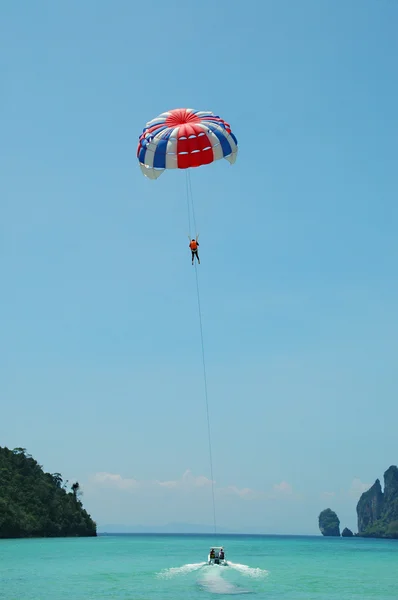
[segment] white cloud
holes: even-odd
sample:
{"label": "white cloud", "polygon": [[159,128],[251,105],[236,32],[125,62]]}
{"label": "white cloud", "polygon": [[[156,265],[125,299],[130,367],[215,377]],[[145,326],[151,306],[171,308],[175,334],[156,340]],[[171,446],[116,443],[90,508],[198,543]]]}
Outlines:
{"label": "white cloud", "polygon": [[[181,478],[174,480],[169,480],[139,481],[133,478],[125,478],[120,474],[104,472],[99,472],[92,476],[90,482],[95,487],[104,487],[111,488],[128,492],[135,492],[139,489],[154,490],[177,491],[188,492],[206,488],[212,485],[212,480],[202,475],[196,476],[188,468],[183,474]],[[234,485],[218,488],[215,485],[215,494],[235,496],[245,500],[262,499],[273,499],[283,497],[289,497],[293,496],[293,488],[286,480],[279,483],[275,483],[270,491],[261,491],[246,487],[240,488]]]}
{"label": "white cloud", "polygon": [[292,485],[285,481],[281,481],[280,483],[275,483],[269,491],[257,490],[250,488],[241,488],[231,485],[224,488],[220,488],[219,492],[221,493],[238,496],[244,499],[254,499],[273,500],[277,499],[298,497],[298,494],[294,493]]}
{"label": "white cloud", "polygon": [[362,493],[366,491],[370,488],[372,484],[363,482],[358,478],[354,478],[351,483],[349,487],[341,490],[337,492],[333,491],[324,491],[320,493],[320,496],[325,499],[331,498],[340,499],[341,501],[345,501],[350,497],[358,500]]}
{"label": "white cloud", "polygon": [[202,475],[198,476],[194,476],[189,469],[184,472],[182,477],[178,480],[162,481],[154,481],[155,485],[171,489],[192,488],[204,487],[211,485],[212,481],[204,476]]}
{"label": "white cloud", "polygon": [[335,495],[337,494],[333,491],[325,491],[321,493],[321,496],[325,498],[329,498],[337,496]]}
{"label": "white cloud", "polygon": [[195,477],[189,469],[184,472],[181,478],[177,480],[156,481],[139,481],[133,478],[125,478],[120,474],[104,472],[98,472],[91,477],[91,483],[98,486],[103,486],[123,490],[135,490],[138,488],[151,488],[178,489],[183,489],[188,490],[196,488],[202,488],[211,485],[211,480],[201,475]]}
{"label": "white cloud", "polygon": [[170,489],[174,489],[178,487],[178,483],[180,483],[176,480],[172,480],[170,481],[156,481],[155,483],[160,486],[163,487]]}
{"label": "white cloud", "polygon": [[104,472],[99,472],[94,475],[91,479],[92,483],[120,489],[123,490],[135,489],[139,487],[140,483],[136,480],[131,478],[124,478],[119,474],[115,474]]}
{"label": "white cloud", "polygon": [[362,482],[359,478],[354,478],[349,489],[349,495],[354,496],[352,497],[358,498],[366,491],[370,488],[372,484]]}
{"label": "white cloud", "polygon": [[233,495],[237,496],[241,498],[248,498],[252,499],[257,498],[262,494],[250,488],[239,488],[235,486],[231,485],[224,488],[220,488],[219,492],[222,494]]}
{"label": "white cloud", "polygon": [[282,482],[278,484],[274,484],[273,489],[273,491],[279,494],[288,495],[292,495],[293,491],[293,489],[291,485],[285,481],[282,481]]}

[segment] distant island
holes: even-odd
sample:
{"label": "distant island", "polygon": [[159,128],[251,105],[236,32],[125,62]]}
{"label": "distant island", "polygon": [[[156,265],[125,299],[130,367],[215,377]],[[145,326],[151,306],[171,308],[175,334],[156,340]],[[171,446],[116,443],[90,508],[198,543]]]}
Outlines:
{"label": "distant island", "polygon": [[[398,470],[397,466],[392,465],[384,472],[384,493],[378,478],[370,489],[363,493],[358,502],[356,507],[358,527],[358,532],[355,536],[362,537],[398,539]],[[340,536],[339,526],[340,522],[335,512],[328,508],[321,512],[319,516],[319,527],[322,534],[326,536]],[[353,537],[353,533],[349,529],[345,528],[342,534],[343,537]]]}
{"label": "distant island", "polygon": [[338,518],[336,513],[329,508],[327,508],[321,512],[318,519],[319,521],[319,526],[321,533],[325,536],[331,536],[336,537],[340,536],[340,522]]}
{"label": "distant island", "polygon": [[[103,524],[98,526],[97,530],[99,535],[111,534],[154,534],[189,534],[206,535],[214,533],[214,525],[210,525],[183,523],[168,523],[163,525],[135,525],[113,524]],[[217,532],[220,534],[234,534],[239,533],[234,530],[222,527],[217,527]]]}
{"label": "distant island", "polygon": [[80,499],[80,489],[79,482],[74,482],[69,488],[67,480],[65,484],[59,473],[45,473],[37,461],[27,454],[25,448],[16,448],[11,450],[6,447],[0,447],[0,538],[97,536],[96,525],[84,508]]}
{"label": "distant island", "polygon": [[379,479],[377,479],[371,488],[362,494],[357,505],[358,527],[358,535],[364,537],[387,538],[393,538],[398,539],[398,470],[397,466],[391,466],[384,472],[384,494],[382,490]]}

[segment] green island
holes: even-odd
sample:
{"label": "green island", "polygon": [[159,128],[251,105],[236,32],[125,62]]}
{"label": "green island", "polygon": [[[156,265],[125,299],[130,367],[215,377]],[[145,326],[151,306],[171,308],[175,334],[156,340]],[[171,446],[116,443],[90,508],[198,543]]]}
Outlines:
{"label": "green island", "polygon": [[[392,465],[384,472],[384,492],[382,489],[379,478],[366,492],[363,492],[356,506],[358,528],[358,532],[354,536],[361,537],[398,539],[398,466]],[[326,536],[339,536],[339,520],[335,512],[328,508],[321,512],[319,516],[319,527],[322,534]],[[349,529],[345,528],[342,534],[343,537],[353,537],[352,533]]]}
{"label": "green island", "polygon": [[319,526],[321,533],[325,536],[331,536],[336,537],[340,536],[340,522],[338,518],[336,513],[329,508],[327,508],[321,512],[318,518],[319,522]]}
{"label": "green island", "polygon": [[22,448],[9,449],[5,447],[0,447],[0,538],[97,536],[96,525],[84,508],[80,499],[81,493],[79,483],[75,482],[68,488],[68,481],[64,482],[59,472],[52,474],[44,472],[42,466]]}
{"label": "green island", "polygon": [[357,506],[358,526],[358,535],[363,537],[386,538],[398,539],[398,470],[397,466],[391,466],[384,472],[384,492],[382,491],[379,479],[376,480],[372,487],[362,494]]}

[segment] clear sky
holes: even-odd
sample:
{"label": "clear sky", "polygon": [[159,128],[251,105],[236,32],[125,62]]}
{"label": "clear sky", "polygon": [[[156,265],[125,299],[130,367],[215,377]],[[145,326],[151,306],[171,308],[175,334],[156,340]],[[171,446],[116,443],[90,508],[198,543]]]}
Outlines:
{"label": "clear sky", "polygon": [[192,171],[192,183],[201,247],[200,283],[212,429],[218,524],[224,527],[284,533],[318,533],[317,514],[328,505],[337,511],[344,526],[356,527],[355,505],[361,491],[397,461],[398,285],[397,281],[398,115],[398,3],[394,0],[281,0],[140,2],[92,0],[63,2],[12,0],[2,3],[0,25],[1,112],[0,163],[1,324],[0,335],[0,445],[25,447],[46,469],[83,484],[85,505],[99,524],[212,523],[210,476],[195,280],[189,254],[184,172],[168,170],[156,182],[143,178],[136,157],[137,140],[146,122],[166,110],[180,106],[212,111],[230,123],[240,145],[236,165],[224,161]]}

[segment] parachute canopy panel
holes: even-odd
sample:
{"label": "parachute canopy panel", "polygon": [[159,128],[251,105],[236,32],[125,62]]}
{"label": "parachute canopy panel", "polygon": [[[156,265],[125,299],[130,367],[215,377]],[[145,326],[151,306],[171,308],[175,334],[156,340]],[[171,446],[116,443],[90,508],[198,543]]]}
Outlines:
{"label": "parachute canopy panel", "polygon": [[150,179],[157,179],[165,169],[185,169],[209,164],[224,157],[232,164],[235,162],[238,150],[237,140],[232,132],[229,124],[219,117],[208,111],[197,111],[193,109],[181,108],[165,112],[147,123],[139,139],[137,150],[137,156],[143,174]]}

